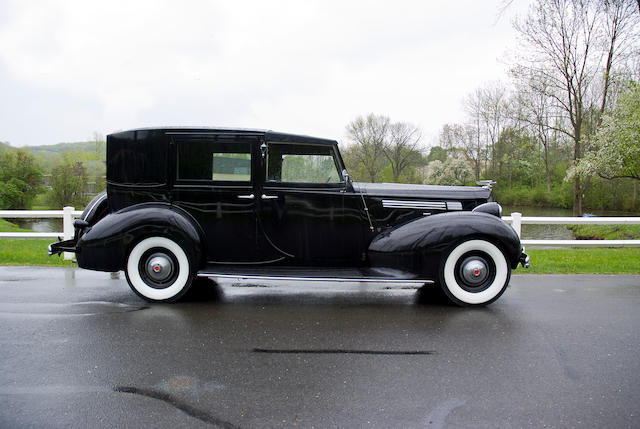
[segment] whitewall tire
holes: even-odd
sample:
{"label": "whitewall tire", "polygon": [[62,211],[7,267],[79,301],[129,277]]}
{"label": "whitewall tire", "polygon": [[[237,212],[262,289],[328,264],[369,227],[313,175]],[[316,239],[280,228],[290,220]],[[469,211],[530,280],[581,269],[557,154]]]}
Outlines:
{"label": "whitewall tire", "polygon": [[502,251],[493,243],[479,239],[461,242],[447,255],[440,269],[440,284],[445,294],[455,303],[459,305],[485,305],[497,300],[509,284],[511,269]]}
{"label": "whitewall tire", "polygon": [[190,288],[193,278],[193,271],[192,262],[187,254],[179,244],[165,237],[151,237],[142,240],[133,247],[127,259],[125,273],[129,285],[134,292],[148,301],[161,302],[169,302],[178,300]]}

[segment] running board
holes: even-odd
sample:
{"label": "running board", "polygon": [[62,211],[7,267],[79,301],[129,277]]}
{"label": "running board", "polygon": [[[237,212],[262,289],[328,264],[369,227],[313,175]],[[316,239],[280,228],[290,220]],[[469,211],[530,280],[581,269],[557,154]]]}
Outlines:
{"label": "running board", "polygon": [[284,280],[307,281],[342,282],[408,283],[422,284],[434,282],[432,280],[418,278],[414,274],[392,269],[375,269],[371,268],[355,269],[335,268],[325,269],[298,267],[265,267],[215,266],[210,265],[197,273],[197,277],[246,279],[251,280]]}

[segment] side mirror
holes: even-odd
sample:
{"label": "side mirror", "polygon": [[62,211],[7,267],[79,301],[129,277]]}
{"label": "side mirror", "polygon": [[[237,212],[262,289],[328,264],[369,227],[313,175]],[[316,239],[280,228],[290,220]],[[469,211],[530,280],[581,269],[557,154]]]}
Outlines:
{"label": "side mirror", "polygon": [[342,175],[344,179],[345,183],[349,184],[350,182],[351,184],[351,179],[349,174],[346,169],[343,169],[342,171]]}

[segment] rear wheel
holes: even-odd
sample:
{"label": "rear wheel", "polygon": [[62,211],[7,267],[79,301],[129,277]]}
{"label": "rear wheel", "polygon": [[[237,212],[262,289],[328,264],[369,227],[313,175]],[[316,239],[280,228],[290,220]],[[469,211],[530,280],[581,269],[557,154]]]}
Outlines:
{"label": "rear wheel", "polygon": [[440,284],[444,293],[456,304],[465,306],[470,305],[486,305],[498,299],[505,290],[509,282],[511,271],[506,258],[500,249],[492,243],[484,240],[477,239],[465,241],[457,245],[446,257],[440,269]]}
{"label": "rear wheel", "polygon": [[125,273],[129,285],[136,294],[149,301],[158,302],[171,302],[177,300],[185,294],[191,285],[193,278],[192,260],[180,245],[166,237],[149,237],[136,244],[130,252],[127,260]]}

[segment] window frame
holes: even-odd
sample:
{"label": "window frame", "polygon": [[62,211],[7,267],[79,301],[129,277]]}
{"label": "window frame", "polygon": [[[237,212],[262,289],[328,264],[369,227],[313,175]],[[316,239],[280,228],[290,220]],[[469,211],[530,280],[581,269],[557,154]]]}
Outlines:
{"label": "window frame", "polygon": [[[223,134],[200,134],[198,135],[176,135],[172,136],[172,141],[174,148],[174,183],[176,187],[209,187],[214,186],[237,187],[248,187],[253,185],[256,175],[254,164],[256,155],[255,152],[255,142],[259,140],[256,135],[245,135],[239,134],[235,135]],[[195,141],[203,141],[215,145],[216,143],[229,144],[244,144],[248,145],[249,152],[230,152],[228,153],[249,154],[249,180],[216,180],[212,178],[208,179],[183,179],[179,177],[179,144],[189,144]],[[214,148],[210,154],[219,153],[224,153]],[[211,172],[213,176],[213,158],[211,158],[212,168]]]}
{"label": "window frame", "polygon": [[[279,188],[293,187],[306,188],[344,188],[346,184],[343,174],[343,165],[335,144],[326,144],[310,142],[282,141],[265,141],[267,147],[265,155],[264,168],[260,175],[265,187],[274,189]],[[278,145],[278,144],[298,146],[312,146],[325,148],[329,148],[330,154],[332,158],[338,174],[339,182],[289,182],[268,180],[267,176],[268,172],[269,149],[271,145]]]}

